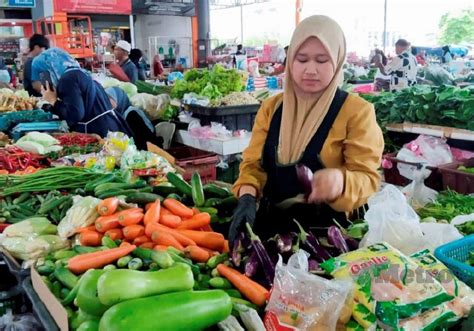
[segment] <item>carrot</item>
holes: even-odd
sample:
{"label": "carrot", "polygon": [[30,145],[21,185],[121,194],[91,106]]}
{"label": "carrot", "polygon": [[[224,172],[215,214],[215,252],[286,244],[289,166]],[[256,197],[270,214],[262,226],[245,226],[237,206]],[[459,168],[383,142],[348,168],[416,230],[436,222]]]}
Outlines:
{"label": "carrot", "polygon": [[106,231],[104,235],[109,237],[113,240],[115,241],[116,240],[121,239],[123,238],[123,234],[121,229],[115,228],[117,229],[111,229],[107,231]]}
{"label": "carrot", "polygon": [[155,231],[162,231],[166,232],[170,234],[183,246],[196,245],[194,241],[182,234],[181,234],[175,230],[167,227],[161,224],[148,224],[146,227],[145,231],[146,235],[151,236],[151,234]]}
{"label": "carrot", "polygon": [[115,248],[100,251],[96,252],[83,254],[72,257],[68,262],[68,267],[73,273],[80,274],[90,269],[98,269],[108,264],[114,263],[118,259],[131,253],[137,246],[128,244]]}
{"label": "carrot", "polygon": [[104,233],[109,230],[112,229],[116,228],[120,226],[118,219],[117,214],[112,214],[114,215],[106,216],[102,216],[96,219],[95,226],[97,230],[98,231]]}
{"label": "carrot", "polygon": [[91,225],[89,226],[88,226],[76,229],[76,233],[81,233],[85,231],[96,231],[96,229],[95,225]]}
{"label": "carrot", "polygon": [[198,214],[193,216],[190,220],[183,222],[177,227],[178,229],[189,230],[194,230],[199,229],[202,227],[209,225],[211,220],[211,217],[209,213],[200,213]]}
{"label": "carrot", "polygon": [[114,214],[117,209],[119,205],[119,199],[115,197],[111,197],[103,200],[97,205],[96,209],[99,215],[104,216],[108,216]]}
{"label": "carrot", "polygon": [[174,199],[166,199],[163,203],[164,206],[170,211],[174,214],[183,218],[189,218],[193,216],[193,212],[192,209],[191,209],[180,202]]}
{"label": "carrot", "polygon": [[151,237],[154,243],[159,244],[157,245],[171,246],[182,251],[184,248],[172,235],[166,232],[162,231],[154,231]]}
{"label": "carrot", "polygon": [[160,217],[164,215],[173,215],[173,213],[167,209],[162,206],[161,205],[160,216]]}
{"label": "carrot", "polygon": [[236,270],[223,264],[219,264],[217,267],[217,270],[220,275],[228,280],[249,300],[253,303],[258,306],[264,305],[269,295],[269,291],[259,284]]}
{"label": "carrot", "polygon": [[153,242],[149,241],[147,242],[146,242],[140,245],[140,249],[141,248],[153,249],[155,245]]}
{"label": "carrot", "polygon": [[139,246],[144,243],[149,242],[151,241],[149,237],[145,235],[142,235],[137,237],[133,240],[133,244]]}
{"label": "carrot", "polygon": [[197,245],[208,248],[213,250],[222,251],[224,243],[225,240],[223,235],[219,233],[215,232],[209,232],[189,230],[176,230],[180,233],[184,235],[192,240],[197,243]]}
{"label": "carrot", "polygon": [[187,246],[184,250],[185,256],[195,262],[200,263],[198,262],[204,263],[208,261],[210,257],[210,255],[208,251],[198,246],[190,245],[192,246]]}
{"label": "carrot", "polygon": [[145,234],[145,230],[144,226],[136,224],[132,224],[123,228],[123,230],[124,238],[128,240],[132,240]]}
{"label": "carrot", "polygon": [[202,227],[198,230],[209,232],[213,232],[213,230],[211,226],[210,225],[210,224],[207,225]]}
{"label": "carrot", "polygon": [[153,248],[153,250],[160,251],[167,251],[167,246],[161,245],[155,245]]}
{"label": "carrot", "polygon": [[222,252],[225,253],[229,253],[230,250],[229,246],[229,242],[230,241],[226,240],[225,239]]}
{"label": "carrot", "polygon": [[144,223],[145,225],[149,223],[157,223],[160,219],[160,214],[161,204],[159,199],[157,199],[146,212],[144,218]]}
{"label": "carrot", "polygon": [[101,244],[101,240],[103,236],[102,234],[96,231],[84,231],[80,233],[79,237],[79,241],[82,246],[90,246],[94,247],[102,245]]}
{"label": "carrot", "polygon": [[202,249],[207,251],[211,257],[217,255],[221,254],[218,251],[212,250],[208,248],[204,247],[202,247],[198,246]]}
{"label": "carrot", "polygon": [[181,218],[179,216],[173,215],[163,215],[160,219],[160,223],[166,226],[171,228],[175,228],[179,227],[182,222]]}
{"label": "carrot", "polygon": [[196,215],[200,213],[200,211],[197,207],[193,207],[192,209],[193,213],[193,216]]}
{"label": "carrot", "polygon": [[145,211],[148,211],[154,203],[152,202],[148,203],[145,205]]}
{"label": "carrot", "polygon": [[130,209],[124,210],[118,213],[117,212],[118,221],[123,227],[127,226],[140,223],[145,215],[142,213],[143,209],[139,208],[134,208]]}

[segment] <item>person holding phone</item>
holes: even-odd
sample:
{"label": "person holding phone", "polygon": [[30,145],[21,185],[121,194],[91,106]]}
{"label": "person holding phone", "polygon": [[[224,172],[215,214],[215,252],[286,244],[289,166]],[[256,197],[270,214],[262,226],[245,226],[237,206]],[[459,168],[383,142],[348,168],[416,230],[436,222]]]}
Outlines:
{"label": "person holding phone", "polygon": [[105,91],[100,84],[92,79],[88,72],[82,69],[77,61],[61,48],[50,48],[42,53],[33,60],[32,67],[32,79],[41,81],[43,98],[52,105],[51,111],[62,119],[66,121],[71,131],[97,134],[102,137],[106,136],[109,131],[119,131],[131,136],[129,128],[122,116],[115,111]]}

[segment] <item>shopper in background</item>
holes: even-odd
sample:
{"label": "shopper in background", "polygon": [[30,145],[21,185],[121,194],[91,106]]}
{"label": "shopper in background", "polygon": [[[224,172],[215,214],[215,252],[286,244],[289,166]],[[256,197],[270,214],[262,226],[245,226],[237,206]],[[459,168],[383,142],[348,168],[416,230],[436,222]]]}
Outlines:
{"label": "shopper in background", "polygon": [[11,78],[11,76],[6,65],[4,57],[0,56],[0,83],[1,83],[5,84],[2,86],[10,86]]}
{"label": "shopper in background", "polygon": [[415,57],[409,49],[410,47],[410,43],[404,39],[399,39],[395,45],[395,49],[397,56],[395,57],[385,66],[380,60],[376,64],[382,74],[391,76],[390,91],[397,91],[412,86],[416,84],[417,68],[417,62]]}
{"label": "shopper in background", "polygon": [[443,47],[442,48],[443,54],[441,59],[443,64],[449,64],[451,63],[453,59],[453,55],[451,51],[449,46],[447,45]]}
{"label": "shopper in background", "polygon": [[134,63],[137,68],[138,74],[138,80],[145,81],[146,79],[146,63],[144,63],[143,58],[143,54],[141,50],[136,48],[130,51],[130,55],[129,56],[130,60]]}
{"label": "shopper in background", "polygon": [[[288,52],[284,92],[264,101],[256,117],[249,146],[244,152],[239,177],[233,187],[233,192],[240,200],[233,216],[229,232],[229,240],[231,244],[245,228],[246,223],[250,224],[261,238],[267,238],[277,233],[286,233],[295,229],[295,218],[305,227],[327,228],[335,220],[347,224],[347,214],[359,208],[378,190],[380,179],[378,171],[384,146],[382,133],[377,123],[373,105],[358,96],[344,92],[339,87],[343,81],[343,67],[346,55],[345,37],[339,25],[329,17],[316,15],[303,20],[294,31]],[[296,164],[305,164],[313,175],[309,200],[304,199],[305,188],[297,178]],[[258,199],[260,207],[256,213]]]}
{"label": "shopper in background", "polygon": [[289,45],[284,47],[285,54],[285,58],[283,61],[283,63],[277,66],[275,66],[274,70],[271,75],[276,76],[274,75],[279,75],[285,72],[286,63],[288,52]]}
{"label": "shopper in background", "polygon": [[29,40],[29,56],[24,65],[23,82],[24,89],[32,96],[39,97],[41,96],[41,83],[38,81],[32,81],[31,77],[32,73],[32,62],[34,58],[49,48],[49,40],[44,36],[40,34],[34,34]]}
{"label": "shopper in background", "polygon": [[130,60],[129,55],[131,51],[131,46],[126,40],[121,40],[117,42],[114,48],[114,53],[116,60],[127,76],[129,78],[130,82],[135,83],[138,78],[138,70],[135,64]]}
{"label": "shopper in background", "polygon": [[79,63],[64,50],[57,48],[52,48],[43,52],[32,61],[32,80],[41,81],[43,98],[52,105],[51,112],[57,115],[62,119],[66,121],[71,131],[97,134],[102,137],[106,136],[109,131],[119,131],[130,135],[130,131],[124,119],[118,114],[114,110],[105,91],[99,83],[95,81],[85,70],[81,69]]}
{"label": "shopper in background", "polygon": [[163,73],[164,75],[164,68],[161,61],[159,54],[156,54],[153,58],[153,64],[152,62],[153,68],[153,73],[154,77],[158,79],[162,79],[164,78]]}
{"label": "shopper in background", "polygon": [[[391,76],[382,74],[379,68],[378,67],[374,78],[374,91],[388,91],[390,90],[390,86]],[[375,49],[374,55],[371,60],[371,63],[381,63],[385,66],[388,62],[387,58],[382,50],[378,49]]]}

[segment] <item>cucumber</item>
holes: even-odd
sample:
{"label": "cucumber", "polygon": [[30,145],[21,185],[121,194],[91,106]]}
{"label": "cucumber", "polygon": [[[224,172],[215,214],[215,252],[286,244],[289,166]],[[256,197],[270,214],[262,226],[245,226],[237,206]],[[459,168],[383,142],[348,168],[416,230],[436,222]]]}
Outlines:
{"label": "cucumber", "polygon": [[174,173],[168,172],[167,177],[168,181],[172,184],[182,193],[190,197],[192,197],[192,187],[185,181],[177,175]]}
{"label": "cucumber", "polygon": [[108,191],[120,190],[131,189],[141,188],[146,186],[147,185],[146,181],[140,179],[133,183],[107,183],[101,184],[96,187],[94,191],[95,194],[101,194]]}
{"label": "cucumber", "polygon": [[212,217],[212,215],[216,215],[218,214],[218,210],[216,208],[210,207],[198,207],[199,211],[202,212],[206,212],[210,214]]}
{"label": "cucumber", "polygon": [[173,194],[170,194],[166,197],[169,199],[173,199],[178,201],[183,202],[183,198],[179,195],[175,193],[171,193]]}
{"label": "cucumber", "polygon": [[223,188],[213,184],[204,184],[203,189],[205,194],[211,196],[209,197],[222,198],[226,198],[232,195],[232,193],[226,189]]}
{"label": "cucumber", "polygon": [[205,200],[203,188],[201,179],[200,175],[196,172],[194,172],[191,179],[192,197],[195,206],[199,207],[203,205],[204,205]]}
{"label": "cucumber", "polygon": [[140,192],[136,192],[138,193],[131,194],[127,196],[126,201],[128,203],[146,204],[149,203],[154,202],[159,199],[162,202],[164,200],[162,196],[152,193]]}
{"label": "cucumber", "polygon": [[165,183],[161,183],[153,187],[153,193],[163,196],[166,196],[173,193],[178,193],[179,191],[174,185],[169,182],[163,182]]}
{"label": "cucumber", "polygon": [[120,195],[128,196],[133,194],[142,192],[145,193],[151,193],[153,188],[149,186],[138,189],[128,189],[109,191],[99,195],[95,195],[100,199],[103,199],[111,197],[122,196]]}
{"label": "cucumber", "polygon": [[214,288],[219,289],[229,289],[233,288],[232,284],[226,279],[221,277],[214,277],[209,280],[209,285]]}
{"label": "cucumber", "polygon": [[212,207],[216,207],[221,205],[223,201],[223,199],[219,198],[210,198],[206,200],[204,206],[206,208]]}
{"label": "cucumber", "polygon": [[114,174],[108,174],[94,181],[92,181],[86,184],[84,188],[85,191],[88,192],[93,192],[98,185],[106,183],[111,182],[116,179],[116,178]]}

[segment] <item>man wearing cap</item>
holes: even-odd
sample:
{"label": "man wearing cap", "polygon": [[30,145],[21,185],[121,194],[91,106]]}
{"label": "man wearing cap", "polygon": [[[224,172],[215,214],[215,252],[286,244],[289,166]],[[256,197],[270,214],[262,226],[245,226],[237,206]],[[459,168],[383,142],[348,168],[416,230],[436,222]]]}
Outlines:
{"label": "man wearing cap", "polygon": [[128,42],[124,40],[120,40],[115,46],[114,50],[114,54],[119,64],[132,83],[135,83],[138,78],[138,71],[136,65],[129,59],[129,55],[131,50],[131,46]]}

